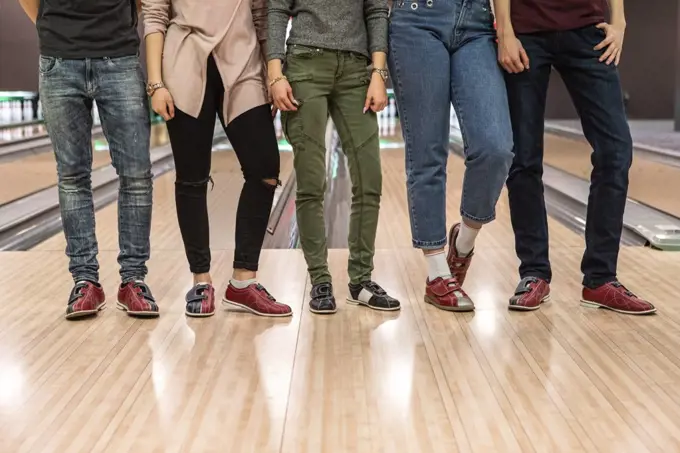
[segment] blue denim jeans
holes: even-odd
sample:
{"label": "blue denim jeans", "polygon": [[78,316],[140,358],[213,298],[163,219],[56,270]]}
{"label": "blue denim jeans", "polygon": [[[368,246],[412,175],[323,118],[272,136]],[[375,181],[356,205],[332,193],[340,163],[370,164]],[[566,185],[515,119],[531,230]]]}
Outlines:
{"label": "blue denim jeans", "polygon": [[530,59],[530,70],[517,74],[507,74],[506,78],[514,136],[514,160],[507,183],[517,254],[521,262],[519,270],[521,277],[535,276],[550,281],[551,275],[548,248],[548,231],[542,181],[543,167],[544,116],[549,80],[552,66],[559,72],[570,94],[581,119],[584,134],[594,150],[591,159],[593,165],[586,223],[586,249],[580,266],[584,276],[583,285],[593,288],[615,280],[628,184],[628,174],[632,161],[632,141],[625,113],[622,89],[617,68],[597,61],[603,51],[592,50],[605,37],[604,32],[592,26],[569,31],[518,35]]}
{"label": "blue denim jeans", "polygon": [[63,227],[67,243],[66,252],[70,260],[69,269],[75,281],[85,280],[98,281],[98,248],[95,232],[95,217],[91,184],[91,175],[93,154],[91,132],[93,124],[92,111],[93,100],[97,103],[104,133],[108,141],[112,162],[119,177],[118,217],[120,274],[124,282],[145,277],[147,273],[146,263],[150,252],[149,236],[152,211],[152,180],[150,156],[150,119],[143,75],[138,56],[113,58],[70,60],[41,56],[39,65],[40,79],[40,96],[47,130],[51,139],[57,163],[59,196]]}
{"label": "blue denim jeans", "polygon": [[408,202],[410,213],[413,244],[416,248],[435,249],[446,245],[446,169],[449,152],[450,109],[453,104],[458,117],[465,145],[465,174],[462,193],[461,216],[482,223],[491,222],[495,217],[495,207],[504,184],[512,161],[512,135],[505,84],[497,59],[493,21],[489,0],[394,0],[389,27],[390,51],[388,59],[405,142]]}

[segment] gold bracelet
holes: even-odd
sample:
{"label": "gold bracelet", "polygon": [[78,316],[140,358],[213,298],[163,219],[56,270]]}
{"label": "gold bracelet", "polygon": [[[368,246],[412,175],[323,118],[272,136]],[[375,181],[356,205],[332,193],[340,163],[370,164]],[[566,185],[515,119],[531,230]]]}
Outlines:
{"label": "gold bracelet", "polygon": [[269,86],[270,87],[271,87],[275,84],[282,80],[287,80],[286,76],[280,76],[270,81]]}

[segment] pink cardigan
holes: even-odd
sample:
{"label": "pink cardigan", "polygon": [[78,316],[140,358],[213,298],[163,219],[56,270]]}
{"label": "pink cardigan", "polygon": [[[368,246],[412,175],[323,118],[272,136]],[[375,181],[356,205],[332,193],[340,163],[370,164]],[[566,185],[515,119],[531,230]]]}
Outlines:
{"label": "pink cardigan", "polygon": [[145,37],[151,33],[160,32],[166,34],[162,64],[163,81],[173,96],[176,107],[188,115],[198,117],[204,98],[208,57],[212,53],[222,78],[225,89],[223,111],[226,123],[253,108],[267,103],[266,70],[264,55],[267,32],[267,0],[143,0]]}

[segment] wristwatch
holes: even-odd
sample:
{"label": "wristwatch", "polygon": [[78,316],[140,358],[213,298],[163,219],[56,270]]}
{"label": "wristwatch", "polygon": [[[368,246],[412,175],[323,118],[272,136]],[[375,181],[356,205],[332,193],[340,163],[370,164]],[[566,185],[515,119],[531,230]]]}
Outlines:
{"label": "wristwatch", "polygon": [[162,88],[166,88],[162,81],[157,83],[148,83],[146,88],[147,94],[150,98],[158,89]]}
{"label": "wristwatch", "polygon": [[372,72],[377,73],[380,75],[384,82],[387,82],[388,78],[388,71],[385,69],[374,68],[372,71]]}

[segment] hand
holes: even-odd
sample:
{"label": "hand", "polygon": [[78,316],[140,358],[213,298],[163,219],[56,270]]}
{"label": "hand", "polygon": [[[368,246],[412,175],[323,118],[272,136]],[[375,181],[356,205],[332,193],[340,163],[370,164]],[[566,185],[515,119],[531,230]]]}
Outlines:
{"label": "hand", "polygon": [[373,73],[367,92],[363,113],[366,113],[370,109],[376,113],[381,111],[387,106],[387,95],[385,83],[381,76],[377,73]]}
{"label": "hand", "polygon": [[151,99],[152,107],[153,111],[160,115],[165,121],[169,121],[170,119],[174,118],[175,112],[174,105],[174,101],[169,91],[165,88],[158,88],[154,93]]}
{"label": "hand", "polygon": [[272,119],[275,119],[279,111],[279,109],[272,105],[271,110]]}
{"label": "hand", "polygon": [[529,58],[519,39],[513,34],[503,37],[499,35],[498,44],[499,49],[498,56],[498,60],[500,64],[507,72],[515,74],[529,69]]}
{"label": "hand", "polygon": [[[281,79],[270,87],[270,94],[274,108],[283,111],[297,111],[298,101],[294,98],[291,86],[287,79]],[[275,78],[271,79],[275,81]]]}
{"label": "hand", "polygon": [[597,51],[606,48],[606,51],[600,56],[599,61],[604,62],[609,66],[613,61],[616,66],[618,66],[620,59],[622,50],[625,28],[625,26],[620,26],[615,24],[601,23],[596,26],[597,28],[604,31],[606,35],[605,39],[593,48]]}

